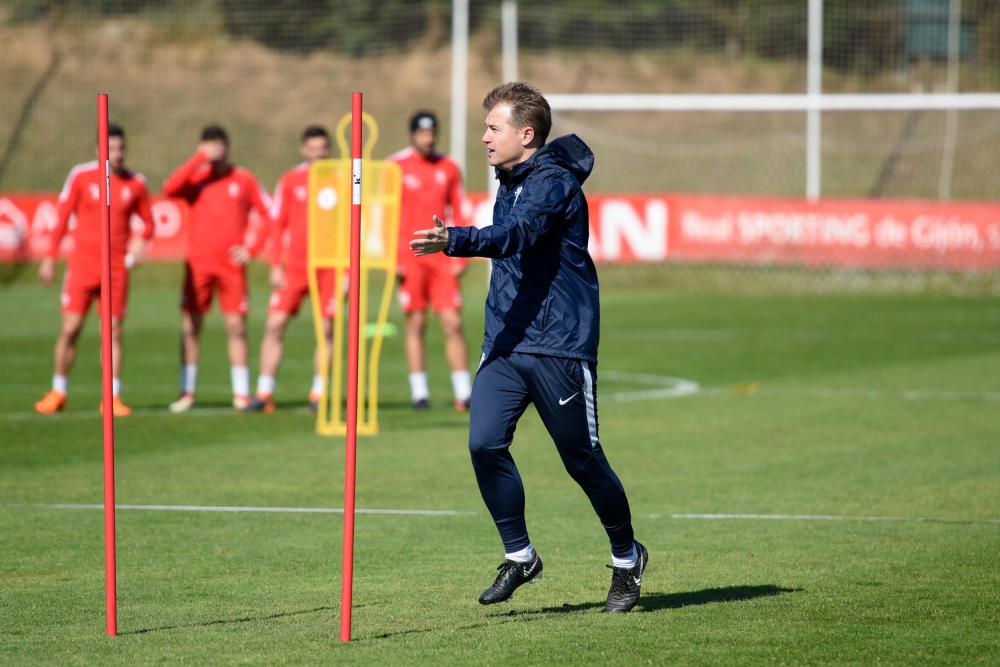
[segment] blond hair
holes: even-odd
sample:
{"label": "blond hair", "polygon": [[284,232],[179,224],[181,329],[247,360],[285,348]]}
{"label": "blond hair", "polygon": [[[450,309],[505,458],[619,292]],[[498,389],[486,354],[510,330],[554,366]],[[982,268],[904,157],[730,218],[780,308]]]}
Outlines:
{"label": "blond hair", "polygon": [[538,89],[524,82],[509,82],[496,87],[483,98],[483,108],[488,112],[497,106],[503,104],[509,105],[511,110],[511,123],[515,128],[533,127],[539,146],[544,145],[551,129],[551,110],[547,101]]}

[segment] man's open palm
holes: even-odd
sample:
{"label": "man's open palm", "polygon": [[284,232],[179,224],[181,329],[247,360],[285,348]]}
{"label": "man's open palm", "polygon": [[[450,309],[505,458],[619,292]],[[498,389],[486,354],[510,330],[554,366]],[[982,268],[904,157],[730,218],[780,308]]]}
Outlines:
{"label": "man's open palm", "polygon": [[443,221],[435,214],[433,217],[435,227],[431,229],[414,231],[414,237],[420,237],[410,241],[410,247],[416,256],[420,256],[427,255],[442,251],[447,247],[448,241],[448,230]]}

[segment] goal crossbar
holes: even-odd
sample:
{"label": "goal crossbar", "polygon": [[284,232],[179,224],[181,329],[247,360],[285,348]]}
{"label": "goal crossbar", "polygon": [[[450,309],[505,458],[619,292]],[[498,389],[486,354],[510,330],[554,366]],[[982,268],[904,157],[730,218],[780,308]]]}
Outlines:
{"label": "goal crossbar", "polygon": [[1000,93],[959,93],[829,94],[818,95],[798,94],[556,94],[546,96],[553,111],[649,111],[704,112],[708,111],[759,112],[856,111],[967,110],[1000,110]]}

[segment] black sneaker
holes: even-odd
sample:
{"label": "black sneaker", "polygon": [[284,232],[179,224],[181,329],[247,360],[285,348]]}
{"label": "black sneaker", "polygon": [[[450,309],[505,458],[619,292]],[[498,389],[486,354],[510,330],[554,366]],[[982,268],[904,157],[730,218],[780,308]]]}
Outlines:
{"label": "black sneaker", "polygon": [[413,410],[418,411],[424,411],[429,410],[430,406],[429,398],[422,398],[417,400],[412,401],[411,405]]}
{"label": "black sneaker", "polygon": [[637,563],[632,569],[609,567],[613,570],[612,579],[604,611],[610,613],[626,612],[632,609],[638,601],[640,594],[641,578],[648,562],[648,551],[641,543],[635,542],[638,558]]}
{"label": "black sneaker", "polygon": [[256,412],[269,414],[275,412],[276,407],[272,397],[263,398],[259,396],[255,396],[250,401],[241,411],[246,412]]}
{"label": "black sneaker", "polygon": [[502,602],[510,598],[514,592],[519,586],[533,581],[541,574],[543,567],[542,561],[536,553],[532,561],[525,564],[507,560],[497,568],[499,573],[493,585],[483,591],[479,599],[480,604],[487,605]]}

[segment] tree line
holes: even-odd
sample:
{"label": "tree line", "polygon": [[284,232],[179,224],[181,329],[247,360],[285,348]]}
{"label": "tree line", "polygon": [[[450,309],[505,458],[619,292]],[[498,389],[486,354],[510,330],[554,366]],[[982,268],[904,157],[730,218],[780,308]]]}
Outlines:
{"label": "tree line", "polygon": [[[801,58],[806,46],[806,0],[547,0],[543,3],[520,2],[519,42],[522,49],[608,49],[622,51],[683,48],[771,58]],[[451,0],[13,0],[9,21],[33,21],[58,11],[110,16],[160,12],[184,12],[213,2],[223,30],[234,37],[254,40],[275,50],[305,53],[327,49],[358,56],[395,49],[404,51],[433,31],[448,38]],[[875,71],[898,62],[908,20],[933,21],[947,12],[948,0],[826,0],[824,20],[825,65],[847,69],[863,65],[866,71]],[[963,0],[963,24],[980,34],[977,56],[988,64],[1000,64],[1000,3],[993,0]],[[470,26],[473,31],[498,24],[500,0],[470,0]]]}

